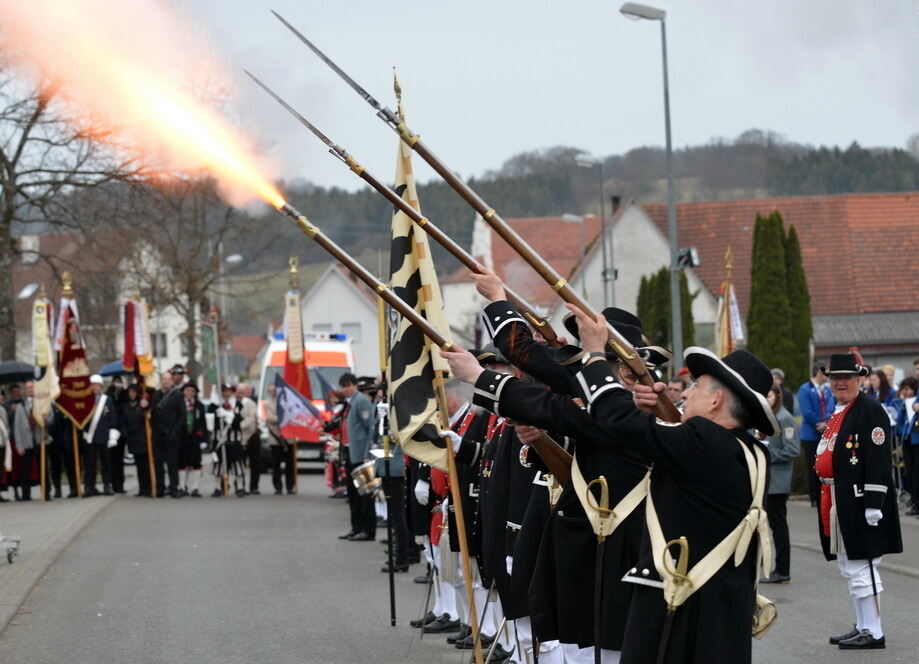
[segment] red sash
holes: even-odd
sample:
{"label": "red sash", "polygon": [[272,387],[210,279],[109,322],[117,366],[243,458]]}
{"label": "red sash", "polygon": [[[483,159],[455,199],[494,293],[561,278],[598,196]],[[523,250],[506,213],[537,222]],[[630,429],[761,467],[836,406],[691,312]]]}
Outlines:
{"label": "red sash", "polygon": [[[833,456],[839,431],[846,415],[854,400],[842,410],[832,415],[818,445],[815,467],[817,477],[829,479],[834,477]],[[820,505],[820,515],[821,529],[824,536],[830,537],[830,512],[832,501],[830,484],[821,484]]]}

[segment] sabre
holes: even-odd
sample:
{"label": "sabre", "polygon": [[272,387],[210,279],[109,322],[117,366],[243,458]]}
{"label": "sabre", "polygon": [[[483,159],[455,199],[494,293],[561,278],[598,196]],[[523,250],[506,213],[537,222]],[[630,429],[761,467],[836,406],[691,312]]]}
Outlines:
{"label": "sabre", "polygon": [[[597,316],[592,307],[569,286],[567,280],[550,265],[491,207],[470,187],[446,166],[420,139],[394,111],[382,105],[278,13],[272,10],[273,14],[298,38],[376,110],[378,116],[399,135],[401,139],[425,160],[483,219],[500,237],[518,253],[563,300],[576,306],[590,316]],[[610,350],[631,368],[639,383],[649,386],[654,384],[654,379],[635,349],[612,325],[608,325]],[[658,417],[668,422],[680,422],[681,414],[666,394],[661,394],[654,409]]]}
{"label": "sabre", "polygon": [[[603,534],[603,528],[601,524],[597,538],[594,589],[594,660],[595,664],[601,664],[602,655],[601,650],[601,631],[603,575],[603,567],[606,535]],[[594,484],[600,487],[600,498],[595,507],[602,522],[614,513],[609,507],[609,487],[605,476],[601,475],[587,485],[587,494],[588,500],[593,501],[594,497],[590,490]]]}
{"label": "sabre", "polygon": [[[268,86],[248,70],[243,71],[270,96],[329,148],[329,152],[409,218],[465,266],[474,272],[478,272],[478,264],[475,258],[392,189],[374,176],[343,148],[332,140]],[[560,346],[557,334],[546,319],[538,314],[533,306],[528,303],[509,287],[505,286],[505,291],[510,302],[547,341],[550,346]]]}
{"label": "sabre", "polygon": [[[664,565],[669,567],[668,563],[670,559],[669,550],[674,544],[680,548],[680,552],[675,569],[668,570],[673,577],[675,585],[679,586],[689,581],[687,574],[689,558],[689,546],[687,538],[682,535],[680,538],[667,542],[664,558]],[[664,664],[675,613],[679,606],[668,600],[667,608],[664,619],[657,657],[656,664]]]}

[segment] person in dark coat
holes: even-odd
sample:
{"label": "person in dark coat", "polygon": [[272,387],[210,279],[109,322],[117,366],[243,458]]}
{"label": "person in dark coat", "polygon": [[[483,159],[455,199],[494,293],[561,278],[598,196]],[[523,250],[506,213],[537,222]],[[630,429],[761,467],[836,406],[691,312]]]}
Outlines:
{"label": "person in dark coat", "polygon": [[139,384],[130,384],[126,390],[126,397],[122,412],[121,426],[124,443],[134,459],[139,487],[136,497],[151,497],[151,485],[150,468],[146,437],[146,413],[150,405]]}
{"label": "person in dark coat", "polygon": [[[48,427],[48,433],[51,440],[49,447],[52,456],[51,463],[51,482],[55,487],[55,495],[60,494],[61,480],[61,463],[68,479],[69,492],[66,498],[78,498],[77,483],[73,457],[73,441],[72,422],[55,403],[52,407],[52,414]],[[55,455],[59,455],[60,459],[55,462]]]}
{"label": "person in dark coat", "polygon": [[[599,317],[596,321],[578,311],[578,327],[585,352],[596,353],[577,377],[589,419],[606,432],[605,438],[594,437],[607,448],[625,448],[654,465],[649,485],[665,539],[685,535],[689,541],[689,565],[694,565],[744,520],[753,503],[747,454],[761,454],[764,459],[756,478],[764,483],[766,449],[745,431],[752,426],[771,434],[777,427],[765,396],[772,382],[768,369],[746,351],[736,351],[723,361],[701,348],[688,348],[684,357],[697,382],[687,393],[682,424],[671,425],[637,409],[631,393],[624,389],[606,358],[607,321]],[[743,555],[739,567],[729,561],[687,599],[673,615],[669,640],[662,635],[667,606],[661,589],[663,582],[652,559],[650,535],[643,535],[639,557],[624,579],[633,591],[622,643],[622,663],[635,664],[654,663],[662,646],[668,661],[693,663],[726,662],[739,663],[750,662],[757,559],[756,541]],[[465,352],[445,352],[453,373],[458,379],[475,382],[477,393],[491,394],[500,412],[523,421],[537,394],[519,381],[475,370]],[[570,401],[553,400],[543,403],[551,418],[568,422],[587,435],[578,440],[578,455],[592,434],[588,424],[580,422]],[[665,385],[658,382],[653,389],[635,385],[635,400],[650,410]]]}
{"label": "person in dark coat", "polygon": [[96,485],[96,472],[97,460],[101,471],[104,495],[113,495],[109,450],[117,445],[120,435],[118,424],[116,405],[111,397],[103,393],[103,381],[101,376],[95,374],[89,378],[95,401],[93,413],[82,435],[86,444],[84,476],[84,497],[99,495]]}
{"label": "person in dark coat", "polygon": [[836,560],[855,605],[856,623],[851,631],[830,638],[830,642],[844,649],[878,649],[886,646],[880,615],[878,597],[883,587],[877,568],[883,555],[903,552],[896,491],[892,481],[890,421],[886,409],[877,401],[858,390],[859,377],[868,375],[868,370],[859,364],[853,354],[834,354],[824,372],[828,375],[837,405],[817,448],[816,472],[821,482],[819,533],[826,560]]}
{"label": "person in dark coat", "polygon": [[[124,486],[124,458],[126,443],[123,437],[119,437],[117,444],[108,450],[110,469],[111,467],[112,488],[115,493],[125,493]],[[115,406],[116,412],[119,422],[123,419],[125,405],[127,396],[123,386],[123,382],[121,376],[114,376],[106,394]]]}
{"label": "person in dark coat", "polygon": [[182,387],[183,399],[184,420],[181,429],[178,459],[178,469],[184,481],[181,491],[182,495],[189,495],[193,497],[201,497],[199,487],[202,471],[202,450],[208,447],[209,441],[209,434],[206,423],[204,404],[198,398],[198,388],[194,382],[190,381]]}
{"label": "person in dark coat", "polygon": [[779,426],[778,432],[770,437],[758,431],[758,438],[767,444],[771,461],[767,503],[767,512],[776,552],[774,571],[767,577],[760,580],[761,583],[788,583],[790,579],[790,541],[787,520],[787,500],[790,492],[794,460],[800,455],[800,445],[797,422],[783,404],[781,386],[774,384],[767,397],[775,415]]}
{"label": "person in dark coat", "polygon": [[[180,387],[185,374],[184,367],[176,365],[161,376],[161,387],[154,395],[152,403],[152,422],[154,430],[154,458],[156,479],[157,497],[162,497],[167,493],[174,498],[180,498],[178,471],[178,455],[182,425],[185,420],[185,411]],[[168,489],[164,483],[164,472],[168,475],[169,483]]]}

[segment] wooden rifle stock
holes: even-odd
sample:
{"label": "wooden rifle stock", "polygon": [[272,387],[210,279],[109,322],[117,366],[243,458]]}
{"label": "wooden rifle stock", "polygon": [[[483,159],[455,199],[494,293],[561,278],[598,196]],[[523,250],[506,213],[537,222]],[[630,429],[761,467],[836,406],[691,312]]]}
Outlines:
{"label": "wooden rifle stock", "polygon": [[568,487],[571,482],[571,469],[574,457],[545,432],[530,444],[536,451],[550,472],[563,487]]}

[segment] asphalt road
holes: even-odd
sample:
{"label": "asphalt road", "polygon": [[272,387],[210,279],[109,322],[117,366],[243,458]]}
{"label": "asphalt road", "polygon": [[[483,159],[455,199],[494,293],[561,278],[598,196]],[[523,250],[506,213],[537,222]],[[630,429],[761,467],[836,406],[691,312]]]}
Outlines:
{"label": "asphalt road", "polygon": [[[0,637],[0,663],[132,663],[209,664],[313,662],[332,663],[463,662],[462,654],[432,636],[421,640],[406,622],[420,613],[424,587],[411,583],[412,575],[397,575],[398,628],[390,627],[386,576],[378,571],[384,557],[379,543],[342,543],[334,537],[348,527],[345,502],[328,500],[321,476],[300,476],[300,495],[215,499],[150,500],[119,497],[106,506],[69,545],[42,578]],[[919,578],[886,571],[883,610],[889,649],[870,653],[843,653],[825,643],[827,635],[848,629],[853,610],[835,566],[809,550],[793,549],[793,584],[761,588],[779,604],[779,622],[763,641],[754,644],[754,660],[757,664],[842,662],[853,663],[919,662],[919,644],[913,640],[919,611]],[[802,507],[793,521],[792,541],[808,539],[809,512]],[[916,555],[891,557],[891,562],[906,564]],[[903,524],[911,537],[919,532],[919,525]]]}

